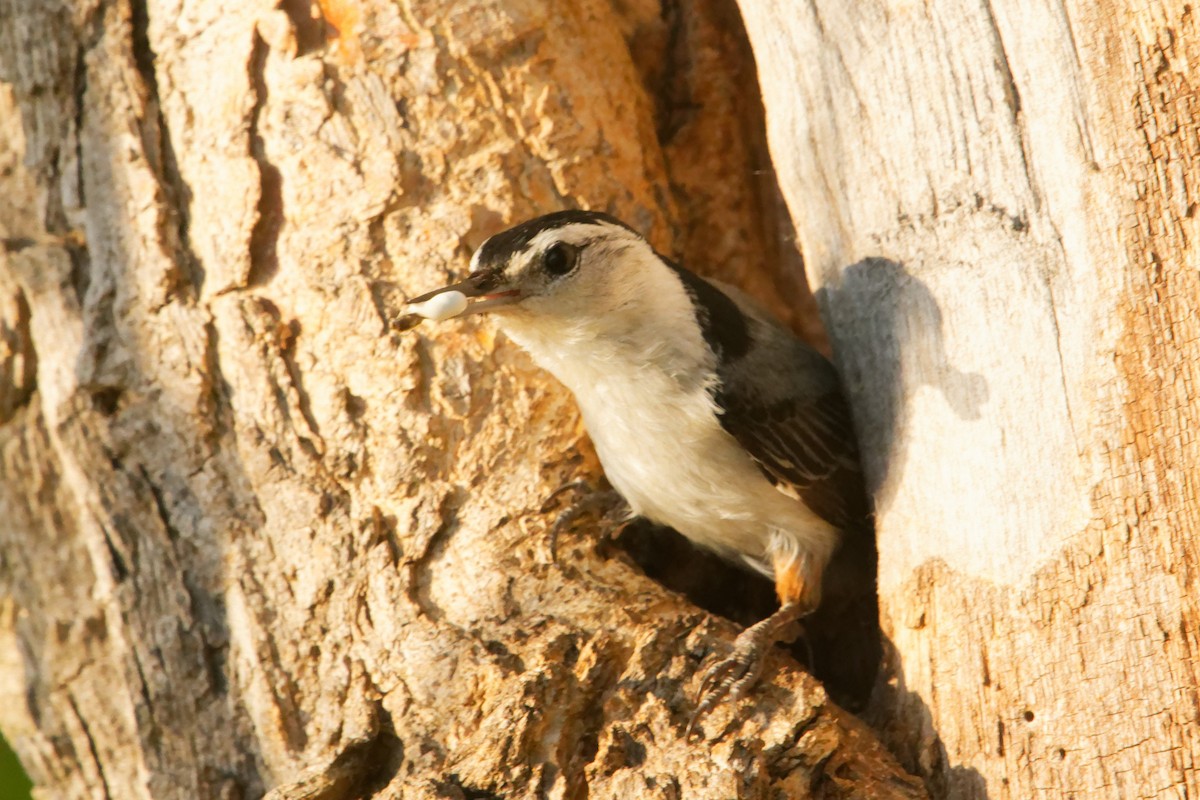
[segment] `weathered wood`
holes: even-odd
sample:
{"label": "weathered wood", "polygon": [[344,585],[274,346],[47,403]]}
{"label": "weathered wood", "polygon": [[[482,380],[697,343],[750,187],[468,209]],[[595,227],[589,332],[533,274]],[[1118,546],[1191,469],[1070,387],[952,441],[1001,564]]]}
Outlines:
{"label": "weathered wood", "polygon": [[1200,34],[1191,4],[1029,0],[1012,4],[754,0],[742,4],[762,81],[771,148],[805,260],[851,393],[878,507],[880,603],[891,650],[890,673],[874,698],[874,718],[889,742],[938,797],[1193,797],[1197,792],[1197,507],[1197,375],[1200,335],[1193,305],[1200,289],[1195,211],[1200,189],[1200,141],[1196,116]]}
{"label": "weathered wood", "polygon": [[747,51],[717,0],[624,4],[621,17],[605,2],[381,2],[261,3],[0,0],[0,315],[0,723],[45,797],[181,798],[324,797],[920,797],[924,794],[861,724],[831,704],[818,684],[781,653],[756,696],[705,721],[713,741],[684,740],[700,660],[731,642],[735,626],[704,614],[584,536],[567,536],[551,559],[541,501],[569,478],[595,474],[570,399],[482,320],[391,334],[386,323],[406,296],[463,269],[470,251],[505,222],[569,203],[617,211],[670,253],[709,253],[721,277],[783,292],[774,304],[792,309],[803,295],[784,266],[756,124],[737,121],[758,113]]}

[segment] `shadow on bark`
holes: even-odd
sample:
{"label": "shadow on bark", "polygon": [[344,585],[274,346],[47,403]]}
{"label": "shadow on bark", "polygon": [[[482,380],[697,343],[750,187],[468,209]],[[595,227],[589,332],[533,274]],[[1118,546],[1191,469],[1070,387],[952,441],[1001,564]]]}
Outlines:
{"label": "shadow on bark", "polygon": [[[929,385],[938,390],[961,420],[978,419],[990,391],[983,375],[961,371],[951,364],[946,349],[943,314],[930,287],[910,274],[901,263],[881,258],[866,258],[851,265],[816,294],[829,327],[842,381],[853,408],[867,482],[877,510],[886,509],[901,482],[908,455],[905,431],[911,419],[910,401],[916,389],[909,376],[935,376]],[[918,693],[908,691],[900,655],[889,638],[881,635],[882,655],[878,680],[864,716],[909,772],[922,777],[932,798],[987,800],[985,779],[975,769],[947,764],[946,749],[933,725],[930,710]]]}
{"label": "shadow on bark", "polygon": [[967,766],[949,764],[946,748],[934,727],[930,708],[917,693],[909,691],[897,651],[890,639],[884,637],[881,677],[871,702],[871,708],[864,716],[866,721],[879,735],[906,771],[922,779],[931,798],[949,800],[989,800],[985,778],[975,769]]}
{"label": "shadow on bark", "polygon": [[990,393],[986,379],[979,374],[963,372],[950,364],[946,351],[943,316],[930,287],[907,272],[901,263],[873,256],[852,264],[815,294],[827,323],[843,384],[853,410],[867,484],[877,510],[886,509],[902,478],[907,456],[903,432],[910,419],[909,401],[914,391],[907,376],[937,376],[930,385],[939,390],[960,419],[978,419]]}

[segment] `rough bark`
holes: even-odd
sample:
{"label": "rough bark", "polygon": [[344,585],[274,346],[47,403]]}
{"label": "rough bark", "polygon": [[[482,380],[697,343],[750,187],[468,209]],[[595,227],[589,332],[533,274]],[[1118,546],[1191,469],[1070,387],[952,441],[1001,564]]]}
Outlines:
{"label": "rough bark", "polygon": [[741,3],[760,69],[771,147],[808,269],[850,390],[878,509],[881,610],[892,657],[874,701],[874,718],[897,753],[939,797],[1194,797],[1197,793],[1197,546],[1199,452],[1195,433],[1200,332],[1196,318],[1200,144],[1196,112],[1200,37],[1193,5],[1173,0],[1155,3],[1039,0],[998,4],[755,0]]}
{"label": "rough bark", "polygon": [[393,335],[386,324],[405,296],[461,271],[472,248],[508,221],[574,203],[616,211],[670,253],[708,254],[717,263],[698,267],[752,287],[787,311],[805,302],[774,216],[749,62],[728,8],[713,0],[667,3],[545,2],[541,0],[275,3],[0,0],[0,582],[0,724],[45,797],[181,798],[322,797],[922,797],[864,726],[831,704],[818,684],[781,653],[752,699],[713,714],[705,742],[683,739],[701,659],[728,646],[736,630],[645,577],[621,554],[571,535],[551,558],[541,501],[571,478],[595,475],[570,399],[482,321]]}

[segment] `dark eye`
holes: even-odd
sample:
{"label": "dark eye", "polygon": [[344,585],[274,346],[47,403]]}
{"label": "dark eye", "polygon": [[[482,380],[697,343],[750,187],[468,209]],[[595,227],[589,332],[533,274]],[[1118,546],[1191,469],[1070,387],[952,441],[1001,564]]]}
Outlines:
{"label": "dark eye", "polygon": [[550,276],[560,277],[572,271],[576,265],[578,252],[576,248],[568,244],[559,242],[547,249],[543,256],[543,268]]}

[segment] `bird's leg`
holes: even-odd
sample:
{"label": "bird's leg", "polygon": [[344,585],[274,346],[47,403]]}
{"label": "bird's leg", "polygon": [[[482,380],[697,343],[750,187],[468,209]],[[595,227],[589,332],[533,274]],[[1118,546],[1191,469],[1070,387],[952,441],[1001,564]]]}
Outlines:
{"label": "bird's leg", "polygon": [[568,529],[581,518],[593,512],[602,511],[601,520],[611,525],[617,524],[624,516],[624,499],[614,490],[595,490],[586,480],[578,480],[559,487],[546,500],[540,509],[542,513],[548,513],[558,504],[559,498],[568,493],[579,493],[579,497],[559,513],[549,532],[549,548],[552,561],[557,561],[557,541],[559,534]]}
{"label": "bird's leg", "polygon": [[687,729],[688,737],[699,720],[726,698],[735,701],[756,683],[761,674],[767,652],[777,642],[793,640],[800,632],[800,620],[814,610],[819,601],[821,572],[817,559],[809,555],[789,555],[774,558],[776,590],[782,606],[770,616],[747,629],[736,638],[732,653],[707,669],[702,677],[696,707]]}

